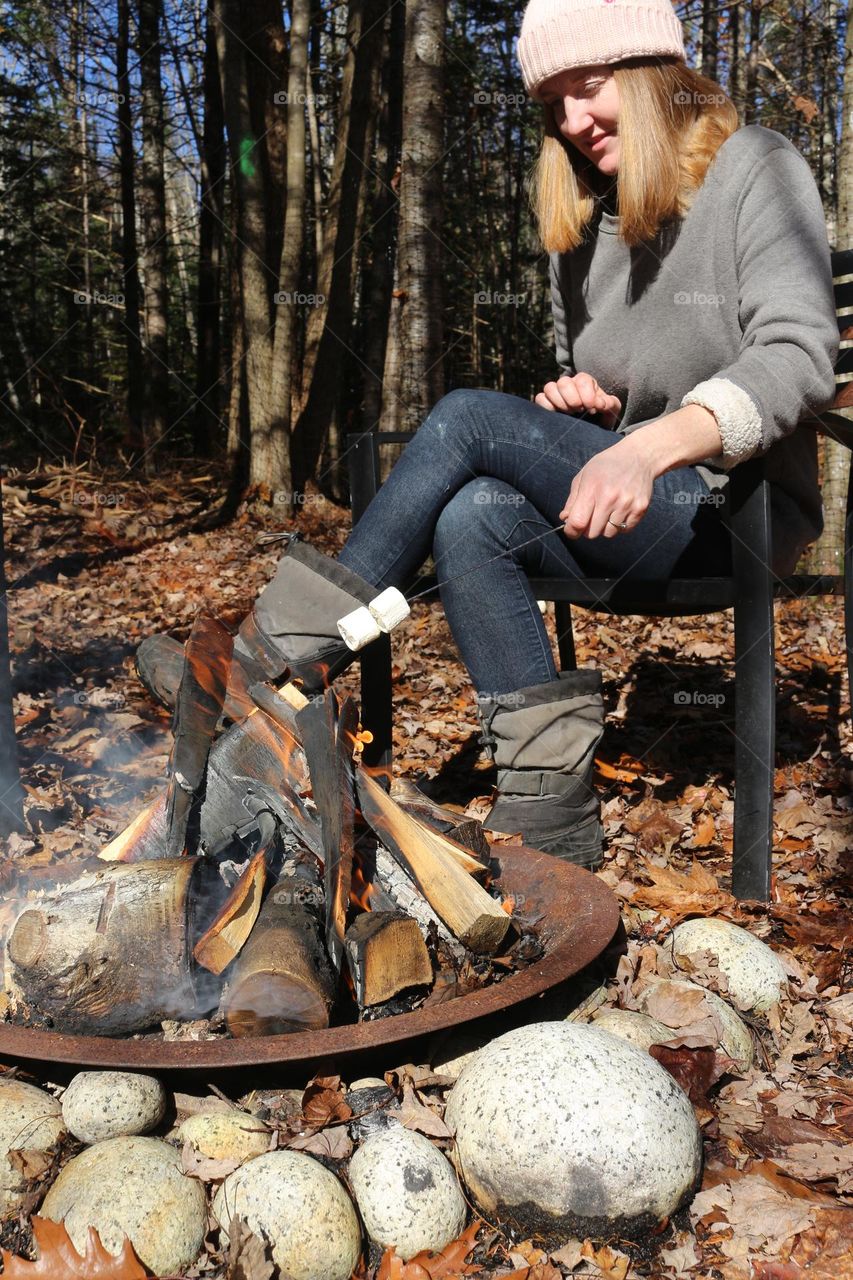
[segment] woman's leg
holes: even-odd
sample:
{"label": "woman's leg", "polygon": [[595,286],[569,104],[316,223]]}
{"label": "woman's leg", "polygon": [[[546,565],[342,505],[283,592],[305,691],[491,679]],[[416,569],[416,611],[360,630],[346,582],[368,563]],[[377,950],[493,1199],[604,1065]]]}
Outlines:
{"label": "woman's leg", "polygon": [[712,524],[697,540],[687,513],[709,505],[699,501],[709,490],[693,469],[685,468],[685,476],[672,471],[657,481],[649,513],[631,534],[608,539],[570,541],[552,528],[552,520],[508,483],[486,476],[468,482],[445,506],[437,522],[433,551],[446,618],[477,692],[492,697],[557,678],[551,647],[528,577],[623,576],[636,566],[646,578],[668,577],[685,547],[708,552],[706,572],[718,562],[727,534]]}
{"label": "woman's leg", "polygon": [[[466,484],[482,475],[502,480],[529,501],[551,526],[556,524],[574,477],[591,457],[617,443],[621,437],[586,420],[546,410],[523,398],[486,390],[459,389],[443,397],[431,411],[350,536],[338,560],[375,586],[407,589],[430,552],[438,519],[447,505]],[[698,520],[711,514],[691,499],[709,491],[692,467],[667,473],[656,482],[652,505],[636,529],[612,539],[580,540],[575,544],[555,533],[586,573],[616,572],[645,577],[668,576],[692,538]]]}

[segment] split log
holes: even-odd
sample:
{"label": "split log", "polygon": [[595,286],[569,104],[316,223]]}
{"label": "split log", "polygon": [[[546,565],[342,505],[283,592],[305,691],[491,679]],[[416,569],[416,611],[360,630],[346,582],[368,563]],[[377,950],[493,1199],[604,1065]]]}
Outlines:
{"label": "split log", "polygon": [[173,720],[173,743],[168,766],[169,779],[165,808],[166,834],[164,851],[165,857],[178,857],[189,848],[193,853],[198,834],[198,816],[209,755],[215,731],[221,715],[230,672],[233,644],[231,633],[212,616],[202,613],[196,619],[184,650],[184,667],[176,699]]}
{"label": "split log", "polygon": [[428,936],[430,929],[458,963],[465,961],[468,955],[464,946],[455,937],[390,854],[380,846],[370,853],[360,846],[359,855],[365,873],[371,883],[366,895],[371,911],[398,909],[415,920],[424,939]]}
{"label": "split log", "polygon": [[41,898],[19,915],[8,942],[11,984],[30,1008],[62,1031],[106,1035],[122,1035],[147,1029],[167,1018],[188,1019],[198,1015],[199,990],[195,982],[190,954],[189,900],[197,858],[181,858],[99,868]]}
{"label": "split log", "polygon": [[244,946],[258,917],[266,876],[267,849],[261,849],[252,859],[234,886],[216,917],[195,945],[193,953],[197,962],[214,974],[221,974],[228,965],[233,962]]}
{"label": "split log", "polygon": [[352,776],[352,750],[358,726],[358,708],[349,697],[340,709],[334,692],[329,688],[323,695],[313,698],[297,713],[296,722],[308,763],[313,797],[322,827],[327,950],[335,968],[339,971],[342,963],[353,866],[355,803]]}
{"label": "split log", "polygon": [[356,786],[362,813],[382,842],[411,876],[424,896],[455,936],[471,950],[479,954],[491,954],[500,945],[510,924],[510,917],[496,900],[460,866],[448,850],[452,842],[403,811],[362,768],[357,771]]}
{"label": "split log", "polygon": [[288,859],[277,883],[269,892],[250,937],[236,963],[224,1007],[227,1025],[235,1037],[282,1034],[327,1028],[337,983],[321,940],[322,891],[316,869],[308,861],[310,854],[303,858]]}
{"label": "split log", "polygon": [[484,833],[483,826],[476,818],[467,818],[451,809],[443,807],[422,792],[413,782],[405,778],[394,778],[391,783],[390,794],[401,808],[424,821],[470,851],[486,868],[491,857],[491,847]]}
{"label": "split log", "polygon": [[426,945],[416,922],[400,912],[377,911],[360,914],[346,932],[345,946],[349,968],[353,978],[356,998],[360,1008],[382,1003],[412,986],[430,985],[433,980],[432,966]]}

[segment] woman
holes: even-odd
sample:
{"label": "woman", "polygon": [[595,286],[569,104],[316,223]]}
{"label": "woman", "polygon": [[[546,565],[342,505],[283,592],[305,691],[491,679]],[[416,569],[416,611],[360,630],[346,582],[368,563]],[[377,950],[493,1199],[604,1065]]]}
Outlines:
{"label": "woman", "polygon": [[[517,46],[525,87],[543,105],[545,128],[533,184],[534,208],[549,263],[559,374],[532,401],[485,390],[453,390],[435,406],[334,562],[298,542],[292,544],[237,636],[235,678],[277,678],[288,668],[311,684],[325,665],[334,675],[353,658],[338,636],[337,619],[390,585],[406,590],[432,551],[448,622],[477,691],[480,720],[498,767],[498,794],[485,825],[520,834],[533,846],[593,867],[600,863],[602,834],[592,781],[593,755],[604,728],[600,672],[587,669],[559,674],[527,575],[658,578],[694,570],[725,573],[730,567],[728,534],[720,517],[730,467],[765,453],[773,503],[774,570],[786,573],[822,526],[814,434],[797,424],[832,400],[838,341],[827,238],[820,198],[806,161],[784,137],[759,125],[739,128],[735,109],[719,86],[686,67],[681,27],[668,0],[530,0]],[[169,696],[157,678],[164,642],[157,637],[140,648],[139,671],[159,696]]]}

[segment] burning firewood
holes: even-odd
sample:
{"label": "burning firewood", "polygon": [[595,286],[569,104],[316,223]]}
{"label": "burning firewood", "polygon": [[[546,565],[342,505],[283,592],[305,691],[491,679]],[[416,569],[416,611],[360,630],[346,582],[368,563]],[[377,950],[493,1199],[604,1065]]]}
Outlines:
{"label": "burning firewood", "polygon": [[164,851],[166,857],[178,857],[185,851],[188,833],[192,847],[197,832],[190,830],[190,818],[198,819],[198,804],[214,733],[222,711],[231,665],[233,638],[225,626],[209,615],[202,614],[196,619],[185,647],[185,660],[173,717],[173,744],[169,762],[169,778],[165,809],[166,833]]}
{"label": "burning firewood", "polygon": [[390,794],[401,808],[428,823],[457,843],[470,850],[484,865],[488,864],[491,854],[490,846],[484,834],[482,824],[474,818],[467,818],[436,803],[407,778],[394,778],[391,783]]}
{"label": "burning firewood", "polygon": [[189,902],[197,859],[181,858],[99,868],[47,894],[18,917],[8,943],[12,988],[32,1010],[64,1031],[87,1034],[116,1035],[143,1030],[167,1018],[195,1016],[198,1000],[190,954]]}
{"label": "burning firewood", "polygon": [[218,975],[235,959],[248,939],[260,911],[263,890],[266,879],[266,864],[267,850],[263,847],[252,859],[230,893],[215,919],[195,945],[193,953],[198,963],[211,972]]}
{"label": "burning firewood", "polygon": [[335,978],[321,939],[322,892],[313,854],[287,859],[277,883],[269,892],[251,934],[236,963],[225,1003],[225,1019],[232,1034],[238,1037],[288,1033],[328,1027],[336,988]]}
{"label": "burning firewood", "polygon": [[506,934],[511,920],[499,903],[460,866],[452,842],[402,810],[364,770],[357,770],[356,786],[362,813],[385,845],[413,879],[424,896],[455,936],[474,952],[488,954],[494,952]]}
{"label": "burning firewood", "polygon": [[348,963],[354,982],[356,998],[360,1007],[376,1005],[390,999],[410,987],[433,983],[433,970],[426,944],[415,920],[401,912],[373,911],[360,914],[347,930],[345,944]]}
{"label": "burning firewood", "polygon": [[352,748],[358,726],[358,710],[352,699],[347,699],[339,710],[334,691],[328,689],[323,696],[310,700],[296,716],[297,725],[308,762],[314,800],[322,826],[327,949],[336,969],[341,970],[353,861],[355,804],[352,776]]}
{"label": "burning firewood", "polygon": [[[248,776],[269,787],[277,794],[288,817],[288,823],[298,835],[302,833],[304,808],[297,794],[298,789],[308,784],[307,764],[301,746],[285,729],[260,710],[256,710],[224,732],[214,745],[209,755],[206,793],[199,812],[199,842],[207,854],[217,854],[228,846],[236,829],[244,823],[247,816],[244,800],[246,793],[244,778]],[[166,795],[165,791],[143,810],[128,827],[101,850],[97,856],[105,862],[136,862],[165,856],[167,833]]]}

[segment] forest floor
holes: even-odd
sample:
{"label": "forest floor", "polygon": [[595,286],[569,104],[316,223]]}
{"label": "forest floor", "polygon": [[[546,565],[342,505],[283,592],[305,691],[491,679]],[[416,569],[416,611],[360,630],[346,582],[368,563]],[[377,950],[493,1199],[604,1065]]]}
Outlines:
{"label": "forest floor", "polygon": [[[705,1166],[701,1193],[650,1251],[615,1242],[607,1249],[577,1241],[550,1258],[535,1245],[483,1228],[464,1271],[463,1256],[419,1275],[515,1275],[535,1280],[590,1274],[625,1280],[635,1276],[842,1280],[853,1273],[853,764],[841,600],[777,603],[777,752],[773,895],[769,906],[737,903],[730,894],[734,757],[733,625],[728,613],[693,619],[611,619],[575,609],[577,663],[602,670],[608,722],[596,761],[608,850],[601,876],[619,898],[631,946],[618,976],[597,999],[629,1006],[645,976],[654,976],[670,926],[690,915],[714,915],[742,924],[769,943],[789,968],[789,991],[777,1019],[754,1026],[759,1050],[752,1070],[710,1083],[691,1059],[681,1065],[705,1135]],[[11,477],[4,484],[16,718],[31,835],[8,840],[0,872],[91,855],[131,820],[162,784],[170,743],[170,715],[149,700],[133,671],[133,654],[141,639],[163,629],[183,639],[201,607],[236,625],[273,571],[280,548],[257,543],[261,533],[295,526],[286,513],[245,503],[231,524],[193,533],[189,526],[207,510],[220,478],[200,468],[185,479],[164,475],[144,484],[85,473]],[[394,768],[441,800],[482,817],[495,775],[480,753],[473,694],[438,604],[420,604],[394,635]],[[341,548],[349,526],[348,511],[309,494],[295,524],[313,544],[331,553]],[[359,695],[355,667],[338,685]],[[199,1274],[221,1275],[213,1253]],[[428,1098],[440,1110],[440,1089]],[[545,619],[553,634],[553,605]]]}

